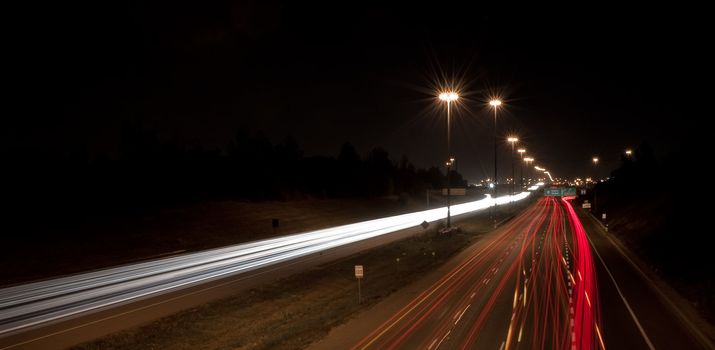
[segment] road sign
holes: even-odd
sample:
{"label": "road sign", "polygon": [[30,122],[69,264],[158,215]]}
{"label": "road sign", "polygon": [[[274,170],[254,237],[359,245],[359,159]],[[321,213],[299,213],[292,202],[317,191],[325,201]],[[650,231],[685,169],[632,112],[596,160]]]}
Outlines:
{"label": "road sign", "polygon": [[606,213],[602,213],[602,220],[605,220],[606,218]]}
{"label": "road sign", "polygon": [[[451,188],[450,191],[450,195],[466,195],[466,189],[464,188]],[[446,196],[447,194],[447,188],[443,188],[442,191],[442,195]]]}
{"label": "road sign", "polygon": [[363,270],[363,265],[355,265],[354,269],[355,271],[355,276],[357,280],[358,288],[358,303],[361,304],[361,298],[362,300],[361,293],[361,284],[360,282],[364,275]]}
{"label": "road sign", "polygon": [[562,188],[562,196],[576,196],[576,188],[572,187],[565,187],[567,188]]}
{"label": "road sign", "polygon": [[545,188],[544,191],[544,195],[547,196],[561,196],[561,189],[559,188]]}
{"label": "road sign", "polygon": [[582,208],[589,208],[590,210],[591,206],[591,203],[585,202],[582,204]]}
{"label": "road sign", "polygon": [[586,191],[587,193],[586,189],[581,189],[580,192],[581,195],[586,195]]}
{"label": "road sign", "polygon": [[559,197],[568,196],[576,196],[576,189],[572,187],[563,188],[559,187],[551,187],[549,188],[545,188],[544,191],[544,195],[547,196],[555,196]]}

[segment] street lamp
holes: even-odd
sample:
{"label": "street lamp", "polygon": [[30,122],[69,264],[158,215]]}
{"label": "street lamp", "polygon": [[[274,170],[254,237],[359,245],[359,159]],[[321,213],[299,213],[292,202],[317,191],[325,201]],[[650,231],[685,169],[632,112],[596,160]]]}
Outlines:
{"label": "street lamp", "polygon": [[[596,213],[597,215],[598,211],[597,192],[597,186],[596,186],[598,182],[597,175],[596,178],[594,182],[593,191],[593,209]],[[592,159],[594,166],[594,168],[597,168],[599,160],[599,158],[595,156]]]}
{"label": "street lamp", "polygon": [[527,164],[527,179],[528,185],[531,185],[531,181],[530,177],[531,171],[530,172],[531,167],[530,165],[534,160],[534,158],[532,157],[524,157],[524,162],[528,163]]}
{"label": "street lamp", "polygon": [[503,103],[498,99],[493,99],[489,101],[490,106],[494,107],[494,137],[493,135],[494,143],[494,195],[493,218],[494,228],[496,228],[497,218],[497,213],[496,200],[498,192],[497,187],[498,183],[497,176],[497,123],[497,108]]}
{"label": "street lamp", "polygon": [[521,159],[520,166],[520,186],[522,192],[524,188],[524,179],[523,166],[524,154],[526,151],[525,149],[521,148],[516,151],[520,154]]}
{"label": "street lamp", "polygon": [[508,137],[507,140],[511,145],[511,155],[512,175],[512,189],[511,194],[513,195],[514,193],[515,175],[514,160],[515,156],[514,151],[515,151],[514,147],[516,142],[518,142],[518,138],[511,136],[513,137]]}
{"label": "street lamp", "polygon": [[626,156],[630,158],[632,155],[632,150],[628,149],[626,149],[625,152]]}
{"label": "street lamp", "polygon": [[451,91],[443,92],[438,95],[439,99],[447,102],[447,155],[450,160],[447,164],[447,228],[451,228],[451,221],[450,204],[451,191],[450,170],[452,163],[454,159],[451,155],[451,103],[459,98],[458,93]]}
{"label": "street lamp", "polygon": [[[594,156],[592,159],[595,169],[598,166],[599,158]],[[596,176],[593,177],[597,180],[597,175],[598,174],[593,174],[596,175]]]}

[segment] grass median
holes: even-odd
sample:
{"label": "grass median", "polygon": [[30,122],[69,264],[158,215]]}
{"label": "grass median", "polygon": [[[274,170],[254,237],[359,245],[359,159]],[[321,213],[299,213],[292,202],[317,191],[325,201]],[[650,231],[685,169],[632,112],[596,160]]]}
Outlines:
{"label": "grass median", "polygon": [[[434,224],[421,234],[322,265],[305,272],[253,289],[163,318],[143,326],[123,331],[88,343],[81,344],[74,349],[300,349],[325,336],[331,328],[343,323],[361,311],[367,309],[392,293],[442,264],[492,228],[487,212],[462,220],[459,224],[460,230],[446,235],[439,234]],[[362,304],[358,304],[357,287],[353,269],[356,264],[365,265],[365,277],[362,281]]]}

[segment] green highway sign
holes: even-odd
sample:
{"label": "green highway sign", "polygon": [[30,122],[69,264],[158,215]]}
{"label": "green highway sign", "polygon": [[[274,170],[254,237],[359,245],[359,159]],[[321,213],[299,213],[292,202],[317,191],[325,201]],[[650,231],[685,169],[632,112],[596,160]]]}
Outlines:
{"label": "green highway sign", "polygon": [[576,196],[576,188],[570,187],[566,188],[562,188],[562,196]]}
{"label": "green highway sign", "polygon": [[544,195],[547,196],[561,196],[561,189],[559,188],[545,188],[544,191]]}
{"label": "green highway sign", "polygon": [[567,196],[576,196],[576,189],[572,187],[565,188],[557,187],[552,187],[550,188],[545,188],[544,191],[544,195],[547,196],[556,196],[560,197]]}

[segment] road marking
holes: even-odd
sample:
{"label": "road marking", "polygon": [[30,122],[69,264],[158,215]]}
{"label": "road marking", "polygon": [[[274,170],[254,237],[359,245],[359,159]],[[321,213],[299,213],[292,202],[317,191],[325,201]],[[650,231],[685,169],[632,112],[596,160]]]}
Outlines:
{"label": "road marking", "polygon": [[521,325],[518,337],[517,342],[521,342],[523,330],[523,326],[524,326],[522,322],[522,327]]}
{"label": "road marking", "polygon": [[650,349],[654,350],[655,348],[651,341],[645,332],[633,310],[623,294],[615,279],[610,270],[607,266],[593,243],[587,235],[587,237],[593,250],[596,254],[610,278],[613,283],[615,288],[630,314],[633,320],[640,332],[645,341]]}
{"label": "road marking", "polygon": [[471,305],[472,304],[468,304],[467,306],[461,313],[457,319],[454,324],[455,325],[459,322],[464,314]]}
{"label": "road marking", "polygon": [[435,348],[435,350],[439,348],[439,347],[442,343],[448,336],[450,334],[451,330],[448,330],[447,332],[439,342]]}
{"label": "road marking", "polygon": [[605,350],[605,346],[601,335],[600,330],[598,326],[598,324],[594,324],[595,328],[596,329],[599,340],[601,347],[601,348]]}
{"label": "road marking", "polygon": [[500,348],[499,349],[499,350],[503,350],[505,346],[505,342],[504,340],[501,344]]}
{"label": "road marking", "polygon": [[[666,301],[670,307],[672,312],[679,316],[681,320],[689,326],[691,332],[698,336],[702,344],[706,345],[706,347],[715,348],[715,344],[706,337],[699,328],[695,326],[689,318],[683,314],[683,312],[660,290],[653,280],[650,279],[643,271],[621,248],[612,238],[605,234],[603,234],[608,241],[613,245],[623,258],[625,258],[636,271],[641,274],[642,278],[647,281],[651,288],[657,291],[662,300]],[[595,251],[595,247],[589,237],[589,242],[590,242]],[[594,219],[597,223],[601,224],[600,222]]]}
{"label": "road marking", "polygon": [[432,350],[431,349],[438,340],[438,338],[435,338],[432,343],[428,346],[428,350]]}
{"label": "road marking", "polygon": [[[373,337],[368,343],[361,347],[361,349],[365,349],[371,346],[374,342],[385,334],[399,322],[440,289],[449,281],[456,276],[478,257],[481,256],[486,249],[496,244],[498,240],[494,238],[485,248],[485,249],[472,256],[463,263],[459,265],[445,278],[426,295],[425,295],[408,310],[407,310],[398,318],[388,326],[384,328],[381,332]],[[439,346],[441,342],[436,346],[439,347]]]}

